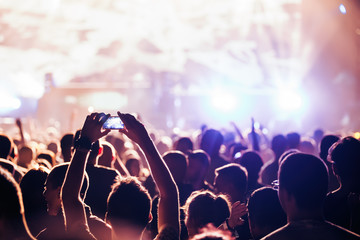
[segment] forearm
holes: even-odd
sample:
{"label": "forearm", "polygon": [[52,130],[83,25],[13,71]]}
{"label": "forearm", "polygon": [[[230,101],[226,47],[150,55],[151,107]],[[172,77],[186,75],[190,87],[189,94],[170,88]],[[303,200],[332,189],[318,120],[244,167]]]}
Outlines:
{"label": "forearm", "polygon": [[80,192],[82,184],[84,180],[84,176],[86,161],[87,161],[88,151],[76,150],[68,169],[63,186],[62,185],[61,197],[63,205],[66,224],[67,228],[71,227],[74,222],[82,221],[86,224],[86,220],[83,203],[80,196]]}
{"label": "forearm", "polygon": [[159,194],[158,221],[158,227],[159,231],[164,227],[169,225],[174,228],[178,231],[180,230],[179,211],[179,196],[177,187],[170,172],[165,163],[158,152],[151,139],[147,137],[140,145],[141,149],[142,148],[148,162],[152,175],[157,186],[159,190]]}
{"label": "forearm", "polygon": [[167,195],[177,196],[178,194],[177,188],[172,176],[170,172],[165,163],[161,157],[154,144],[150,137],[146,137],[138,144],[143,151],[147,160],[151,172],[155,182],[159,190],[160,196],[163,197]]}
{"label": "forearm", "polygon": [[114,168],[119,171],[120,175],[125,177],[130,176],[130,174],[121,160],[118,156],[116,156],[115,161],[113,165]]}
{"label": "forearm", "polygon": [[88,152],[89,151],[83,151],[75,150],[75,153],[72,159],[68,169],[62,189],[63,199],[72,198],[70,199],[79,198],[80,196],[80,191],[84,177],[85,168]]}

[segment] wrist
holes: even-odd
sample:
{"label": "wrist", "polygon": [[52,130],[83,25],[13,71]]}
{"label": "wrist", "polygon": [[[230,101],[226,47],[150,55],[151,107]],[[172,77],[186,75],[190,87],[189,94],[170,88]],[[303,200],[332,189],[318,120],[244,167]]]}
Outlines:
{"label": "wrist", "polygon": [[229,230],[232,231],[234,230],[235,226],[232,225],[230,219],[231,218],[227,218],[226,221],[226,225]]}
{"label": "wrist", "polygon": [[81,136],[81,137],[77,139],[74,143],[74,147],[76,150],[85,151],[90,151],[92,147],[93,143],[89,138],[85,136]]}

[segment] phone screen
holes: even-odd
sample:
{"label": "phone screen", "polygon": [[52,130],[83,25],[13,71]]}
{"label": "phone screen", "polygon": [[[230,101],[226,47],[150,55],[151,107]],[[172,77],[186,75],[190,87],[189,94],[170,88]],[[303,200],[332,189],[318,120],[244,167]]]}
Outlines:
{"label": "phone screen", "polygon": [[123,129],[124,127],[124,125],[120,118],[117,116],[110,116],[107,120],[103,125],[103,128],[106,129]]}

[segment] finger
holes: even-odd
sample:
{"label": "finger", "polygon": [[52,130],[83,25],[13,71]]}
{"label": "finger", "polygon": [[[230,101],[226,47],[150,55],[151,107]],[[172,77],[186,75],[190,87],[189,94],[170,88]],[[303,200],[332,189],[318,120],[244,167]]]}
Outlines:
{"label": "finger", "polygon": [[94,119],[96,122],[101,122],[101,120],[105,115],[102,111],[101,113],[97,113]]}
{"label": "finger", "polygon": [[90,119],[94,119],[96,117],[97,113],[98,112],[94,112],[90,114],[89,117]]}
{"label": "finger", "polygon": [[100,138],[106,135],[110,132],[110,129],[107,129],[101,133],[101,137]]}
{"label": "finger", "polygon": [[242,202],[238,201],[236,202],[231,206],[234,208],[235,208],[241,204],[241,203]]}
{"label": "finger", "polygon": [[125,134],[126,136],[128,132],[126,128],[124,127],[123,129],[119,129],[119,132]]}
{"label": "finger", "polygon": [[110,116],[110,114],[105,114],[107,115],[104,114],[102,118],[100,120],[101,126],[107,121]]}
{"label": "finger", "polygon": [[117,113],[119,117],[124,124],[124,126],[125,128],[127,124],[128,124],[125,118],[125,115],[123,114],[119,111]]}

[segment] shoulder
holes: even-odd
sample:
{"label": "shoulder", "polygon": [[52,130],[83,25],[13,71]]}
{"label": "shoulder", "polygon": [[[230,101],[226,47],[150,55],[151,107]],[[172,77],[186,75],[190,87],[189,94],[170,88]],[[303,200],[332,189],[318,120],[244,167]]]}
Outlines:
{"label": "shoulder", "polygon": [[325,221],[325,222],[328,226],[331,231],[334,235],[335,236],[337,236],[342,239],[360,239],[360,235],[359,235],[344,228],[340,226],[334,224],[330,222]]}
{"label": "shoulder", "polygon": [[287,234],[288,230],[288,224],[270,233],[261,239],[262,240],[282,240],[289,239],[289,235]]}
{"label": "shoulder", "polygon": [[89,175],[93,175],[97,176],[101,175],[101,177],[112,178],[116,178],[117,176],[121,176],[119,172],[117,170],[113,169],[103,166],[87,166],[86,171]]}

